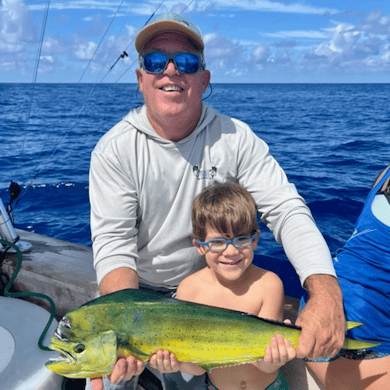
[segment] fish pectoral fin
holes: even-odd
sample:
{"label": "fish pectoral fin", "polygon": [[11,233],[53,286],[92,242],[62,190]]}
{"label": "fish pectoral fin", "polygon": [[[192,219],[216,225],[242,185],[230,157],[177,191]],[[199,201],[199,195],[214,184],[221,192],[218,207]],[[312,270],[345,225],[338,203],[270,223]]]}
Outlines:
{"label": "fish pectoral fin", "polygon": [[118,356],[127,358],[131,355],[135,356],[139,358],[144,362],[145,362],[149,359],[150,355],[144,352],[139,349],[128,343],[123,343],[125,344],[121,344],[118,348]]}
{"label": "fish pectoral fin", "polygon": [[362,326],[364,326],[364,324],[359,322],[351,321],[347,321],[347,330],[349,330]]}

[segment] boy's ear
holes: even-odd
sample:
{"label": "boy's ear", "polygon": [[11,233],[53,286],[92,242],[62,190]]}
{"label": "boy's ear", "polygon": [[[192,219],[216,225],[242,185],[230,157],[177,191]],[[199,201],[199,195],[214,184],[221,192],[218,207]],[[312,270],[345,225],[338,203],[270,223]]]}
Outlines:
{"label": "boy's ear", "polygon": [[257,235],[256,233],[257,237],[256,237],[253,242],[254,246],[254,249],[256,249],[258,244],[258,240],[261,234],[261,231],[259,230],[257,230]]}
{"label": "boy's ear", "polygon": [[205,247],[201,245],[197,244],[196,243],[194,238],[192,241],[192,242],[194,246],[195,246],[197,250],[199,255],[204,256],[205,254]]}

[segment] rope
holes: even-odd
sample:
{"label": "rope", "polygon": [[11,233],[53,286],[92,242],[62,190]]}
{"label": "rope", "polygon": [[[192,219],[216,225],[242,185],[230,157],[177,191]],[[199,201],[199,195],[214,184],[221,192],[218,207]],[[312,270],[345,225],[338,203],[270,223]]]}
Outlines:
{"label": "rope", "polygon": [[50,312],[50,317],[40,337],[38,342],[38,346],[41,350],[46,351],[51,351],[51,349],[43,345],[43,342],[54,319],[56,310],[54,301],[49,297],[41,293],[27,292],[11,292],[9,291],[13,284],[21,268],[22,262],[22,254],[19,248],[14,244],[0,238],[0,244],[4,245],[15,250],[17,255],[17,264],[14,270],[13,274],[4,290],[4,296],[7,297],[19,298],[22,297],[32,297],[39,298],[47,300],[50,304],[51,309]]}

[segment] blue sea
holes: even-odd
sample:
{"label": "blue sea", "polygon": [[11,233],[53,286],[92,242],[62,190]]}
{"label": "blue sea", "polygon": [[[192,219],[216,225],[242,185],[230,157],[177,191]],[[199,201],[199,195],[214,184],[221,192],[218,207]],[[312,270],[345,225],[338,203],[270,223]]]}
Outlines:
{"label": "blue sea", "polygon": [[[247,122],[258,136],[268,143],[273,154],[307,202],[321,231],[333,253],[344,244],[350,235],[371,185],[382,169],[390,163],[390,84],[215,84],[211,95],[205,102],[221,112]],[[132,108],[141,104],[136,95],[136,85],[114,84],[0,84],[0,168],[0,195],[5,205],[9,202],[8,187],[12,179],[23,187],[20,197],[13,207],[16,227],[41,234],[86,245],[91,245],[89,220],[88,179],[89,162],[91,151],[100,138]],[[274,241],[271,233],[264,227],[258,252],[285,260],[283,248]]]}

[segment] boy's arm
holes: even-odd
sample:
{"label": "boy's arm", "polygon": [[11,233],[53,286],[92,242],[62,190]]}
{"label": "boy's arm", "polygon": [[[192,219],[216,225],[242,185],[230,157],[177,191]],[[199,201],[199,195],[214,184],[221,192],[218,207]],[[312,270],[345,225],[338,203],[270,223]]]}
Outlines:
{"label": "boy's arm", "polygon": [[283,321],[284,301],[284,289],[283,284],[281,280],[277,275],[272,272],[268,272],[263,276],[261,286],[261,290],[263,294],[262,305],[260,310],[257,316],[264,318],[279,321]]}
{"label": "boy's arm", "polygon": [[[266,291],[266,295],[263,298],[263,303],[258,316],[263,318],[280,321],[283,321],[284,303],[284,290],[282,282],[276,274],[270,272],[266,274],[267,278],[262,288]],[[276,371],[285,364],[296,357],[296,353],[290,342],[284,338],[279,334],[271,339],[270,345],[266,345],[266,353],[264,358],[254,363],[260,370],[267,373],[271,373]]]}

